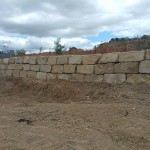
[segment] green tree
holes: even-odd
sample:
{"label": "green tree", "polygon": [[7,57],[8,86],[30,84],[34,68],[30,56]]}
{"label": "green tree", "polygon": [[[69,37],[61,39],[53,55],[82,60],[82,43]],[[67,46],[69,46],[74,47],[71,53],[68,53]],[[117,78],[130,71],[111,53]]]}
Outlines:
{"label": "green tree", "polygon": [[122,38],[120,39],[123,44],[125,47],[125,52],[127,50],[128,38]]}
{"label": "green tree", "polygon": [[39,49],[40,50],[40,54],[41,53],[43,49],[42,45]]}
{"label": "green tree", "polygon": [[18,50],[16,51],[16,55],[23,55],[27,52],[23,49]]}
{"label": "green tree", "polygon": [[54,45],[56,45],[54,47],[56,54],[61,55],[66,48],[66,46],[61,44],[61,38],[57,38],[57,39],[58,40],[54,41]]}

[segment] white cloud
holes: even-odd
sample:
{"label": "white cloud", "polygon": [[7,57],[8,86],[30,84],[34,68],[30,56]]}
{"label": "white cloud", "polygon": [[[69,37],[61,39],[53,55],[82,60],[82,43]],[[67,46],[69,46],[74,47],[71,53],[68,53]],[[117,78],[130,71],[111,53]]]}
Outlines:
{"label": "white cloud", "polygon": [[69,46],[75,46],[84,48],[88,48],[96,43],[87,39],[88,36],[94,36],[104,31],[109,32],[116,36],[135,36],[145,34],[150,34],[150,0],[97,0],[93,1],[89,0],[62,0],[64,1],[56,0],[1,0],[0,11],[0,34],[1,36],[0,41],[1,41],[0,45],[4,44],[8,44],[12,48],[23,48],[21,47],[30,48],[37,48],[41,45],[46,48],[50,47],[55,39],[58,37],[63,37],[62,42]]}
{"label": "white cloud", "polygon": [[0,36],[0,48],[2,48],[4,46],[8,47],[10,49],[16,49],[27,48],[26,41],[27,43],[27,39],[20,38],[7,36]]}
{"label": "white cloud", "polygon": [[[32,37],[24,38],[18,37],[0,36],[0,48],[2,48],[4,46],[8,47],[10,49],[26,49],[28,51],[35,51],[39,52],[39,48],[42,47],[44,51],[54,51],[54,40],[55,42],[56,38],[51,38],[45,37],[41,38],[37,37]],[[71,47],[76,47],[85,49],[89,49],[93,47],[98,43],[94,43],[89,40],[85,38],[62,38],[61,41],[61,43],[67,47],[68,50],[70,46]]]}

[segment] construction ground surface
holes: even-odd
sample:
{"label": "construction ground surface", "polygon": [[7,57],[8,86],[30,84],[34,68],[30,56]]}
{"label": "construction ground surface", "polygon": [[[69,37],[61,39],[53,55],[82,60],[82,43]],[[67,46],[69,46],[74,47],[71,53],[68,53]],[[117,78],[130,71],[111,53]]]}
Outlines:
{"label": "construction ground surface", "polygon": [[150,150],[150,84],[136,84],[132,85],[130,84],[112,85],[104,83],[103,84],[93,83],[87,83],[70,81],[56,80],[51,80],[47,82],[35,79],[28,79],[12,78],[0,77],[0,150]]}

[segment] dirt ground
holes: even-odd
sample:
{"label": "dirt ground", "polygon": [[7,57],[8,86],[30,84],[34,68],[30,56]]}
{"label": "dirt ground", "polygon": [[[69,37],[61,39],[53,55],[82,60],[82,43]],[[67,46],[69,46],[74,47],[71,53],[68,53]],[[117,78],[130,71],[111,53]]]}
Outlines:
{"label": "dirt ground", "polygon": [[38,80],[6,78],[0,77],[0,150],[150,150],[150,85],[146,84],[139,84],[132,85],[128,84],[116,85],[78,82],[58,80],[51,80],[48,82]]}

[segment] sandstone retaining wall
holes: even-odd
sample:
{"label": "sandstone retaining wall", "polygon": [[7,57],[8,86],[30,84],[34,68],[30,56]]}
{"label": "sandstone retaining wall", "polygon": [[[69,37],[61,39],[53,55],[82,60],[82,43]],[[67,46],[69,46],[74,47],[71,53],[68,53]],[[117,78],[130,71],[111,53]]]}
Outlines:
{"label": "sandstone retaining wall", "polygon": [[52,79],[58,79],[71,80],[91,82],[95,82],[102,83],[100,82],[117,83],[122,83],[126,82],[131,83],[145,82],[150,83],[150,50],[145,50],[141,51],[123,52],[102,54],[82,55],[72,55],[50,56],[34,56],[16,57],[0,59],[0,76],[20,77],[24,78],[28,77],[29,78],[35,78],[47,80]]}

